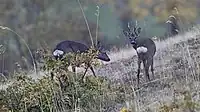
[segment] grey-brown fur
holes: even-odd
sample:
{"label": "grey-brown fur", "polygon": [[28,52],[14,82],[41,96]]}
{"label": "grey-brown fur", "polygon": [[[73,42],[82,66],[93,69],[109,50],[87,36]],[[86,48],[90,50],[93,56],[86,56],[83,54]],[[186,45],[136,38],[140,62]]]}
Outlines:
{"label": "grey-brown fur", "polygon": [[[123,31],[124,35],[129,38],[130,43],[131,43],[133,48],[136,50],[138,57],[138,68],[137,73],[138,85],[139,83],[139,76],[141,67],[141,63],[143,63],[147,80],[151,81],[150,80],[149,73],[149,68],[151,65],[151,71],[154,78],[153,58],[154,57],[156,50],[156,46],[154,42],[155,41],[153,41],[149,38],[140,37],[141,30],[140,26],[139,28],[134,27],[134,28],[132,31],[129,25],[128,27],[128,31]],[[140,51],[138,50],[139,48],[140,50]]]}
{"label": "grey-brown fur", "polygon": [[[57,59],[62,59],[64,55],[71,52],[74,53],[79,53],[77,52],[81,53],[86,52],[89,50],[89,47],[81,43],[73,41],[68,40],[64,40],[66,41],[63,41],[57,44],[53,51],[53,55],[54,53],[54,51],[58,50],[63,52],[63,54],[55,55],[53,56]],[[110,61],[110,59],[105,51],[102,50],[102,45],[101,47],[100,43],[99,41],[96,48],[99,50],[99,55],[95,58],[105,61]],[[90,68],[94,76],[96,77],[93,67],[88,63],[87,67],[82,78],[84,78],[85,75],[88,69],[89,68]],[[75,72],[76,72],[76,71],[75,67],[72,67],[72,71]]]}

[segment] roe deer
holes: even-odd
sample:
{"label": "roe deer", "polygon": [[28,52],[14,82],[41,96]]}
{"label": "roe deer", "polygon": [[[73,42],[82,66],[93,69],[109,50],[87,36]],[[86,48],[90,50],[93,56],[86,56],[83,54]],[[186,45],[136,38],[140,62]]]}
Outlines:
{"label": "roe deer", "polygon": [[[64,55],[71,52],[72,53],[86,53],[89,49],[89,47],[81,43],[73,41],[68,40],[64,40],[66,41],[63,41],[59,43],[58,43],[53,51],[53,56],[57,59],[62,59]],[[110,59],[106,52],[105,52],[100,44],[99,40],[96,47],[97,50],[99,50],[99,53],[97,57],[96,58],[104,61],[108,61],[106,62],[110,61]],[[90,68],[94,76],[96,77],[93,67],[88,63],[87,67],[82,78],[83,79],[88,69],[89,68]],[[75,72],[76,72],[76,71],[75,67],[72,67],[72,71]]]}
{"label": "roe deer", "polygon": [[134,27],[132,30],[128,24],[128,31],[123,31],[124,35],[129,38],[130,43],[131,43],[133,48],[136,50],[138,57],[138,68],[137,72],[138,86],[139,84],[139,77],[141,66],[141,62],[143,62],[144,67],[146,76],[146,80],[149,80],[150,82],[149,72],[149,68],[151,65],[151,70],[153,77],[154,78],[153,59],[154,56],[156,51],[156,46],[154,42],[155,41],[153,41],[149,38],[144,38],[140,37],[141,30],[140,26],[139,28]]}
{"label": "roe deer", "polygon": [[167,30],[167,36],[169,37],[178,35],[179,33],[180,28],[179,27],[178,22],[175,16],[171,15],[171,17],[170,15],[167,21],[166,20]]}

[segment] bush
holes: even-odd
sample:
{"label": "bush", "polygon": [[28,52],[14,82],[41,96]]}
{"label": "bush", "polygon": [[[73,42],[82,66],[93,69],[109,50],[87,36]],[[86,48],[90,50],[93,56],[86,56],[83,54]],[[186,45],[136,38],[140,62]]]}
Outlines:
{"label": "bush", "polygon": [[[72,111],[81,110],[82,112],[86,112],[90,111],[95,112],[101,110],[106,110],[111,105],[115,105],[116,102],[123,102],[122,97],[123,96],[120,91],[117,91],[117,88],[110,88],[109,82],[106,78],[87,76],[85,81],[80,80],[82,73],[76,74],[71,72],[67,69],[69,65],[73,66],[78,65],[82,63],[88,63],[89,60],[92,65],[98,64],[94,61],[90,59],[95,57],[95,53],[89,50],[89,54],[77,54],[75,59],[73,54],[69,55],[61,61],[57,61],[49,55],[44,56],[45,61],[43,69],[48,73],[40,79],[34,79],[25,72],[16,73],[12,84],[8,86],[6,90],[1,90],[0,98],[1,100],[0,107],[15,112],[21,112],[25,111],[32,112],[53,112],[68,111]],[[53,74],[53,76],[50,75]]]}
{"label": "bush", "polygon": [[61,87],[59,83],[57,81],[53,80],[48,76],[44,76],[44,77],[38,80],[34,80],[30,77],[26,76],[26,74],[21,74],[17,75],[15,80],[12,85],[9,86],[6,90],[2,90],[1,93],[1,97],[2,101],[1,104],[6,106],[9,110],[11,110],[15,112],[27,111],[31,111],[35,112],[36,111],[41,112],[39,111],[49,112],[54,111],[73,110],[78,108],[82,108],[84,110],[90,108],[88,107],[92,107],[96,110],[95,106],[101,105],[100,99],[103,94],[104,89],[108,89],[108,87],[106,81],[101,78],[88,77],[85,83],[80,81],[75,78],[75,74],[71,74],[67,74],[68,79],[64,81],[65,87]]}

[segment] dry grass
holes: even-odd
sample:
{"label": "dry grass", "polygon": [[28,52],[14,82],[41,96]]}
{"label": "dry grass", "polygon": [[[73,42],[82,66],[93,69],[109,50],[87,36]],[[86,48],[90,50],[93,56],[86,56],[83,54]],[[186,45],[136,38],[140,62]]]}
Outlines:
{"label": "dry grass", "polygon": [[[157,107],[163,103],[171,103],[174,99],[174,91],[184,91],[186,90],[191,92],[191,94],[198,94],[194,97],[199,97],[199,74],[200,76],[199,68],[200,62],[199,58],[200,54],[199,55],[200,47],[200,34],[198,26],[191,31],[181,35],[175,36],[177,37],[172,37],[164,41],[156,41],[157,51],[155,58],[155,69],[156,79],[148,83],[145,82],[145,78],[144,74],[140,74],[142,86],[139,91],[133,89],[133,93],[135,92],[137,100],[138,111],[144,111],[144,112],[152,110],[153,112],[156,111]],[[110,58],[111,56],[112,62],[106,64],[100,69],[97,70],[99,75],[107,77],[115,83],[119,83],[121,85],[127,85],[135,87],[136,83],[137,57],[135,52],[133,48],[126,48],[128,49],[123,49],[118,52],[111,53]],[[128,102],[133,102],[134,100]]]}

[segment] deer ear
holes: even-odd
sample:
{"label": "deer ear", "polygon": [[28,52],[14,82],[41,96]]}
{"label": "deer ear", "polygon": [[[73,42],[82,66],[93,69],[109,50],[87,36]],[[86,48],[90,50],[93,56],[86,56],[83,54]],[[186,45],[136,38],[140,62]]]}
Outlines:
{"label": "deer ear", "polygon": [[142,29],[142,28],[139,27],[137,30],[138,34],[140,34]]}
{"label": "deer ear", "polygon": [[97,41],[97,49],[101,50],[102,48],[101,42],[99,41]]}
{"label": "deer ear", "polygon": [[123,30],[124,35],[126,36],[130,35],[129,34],[127,31]]}

